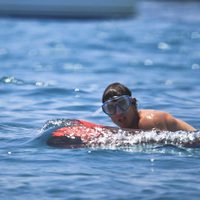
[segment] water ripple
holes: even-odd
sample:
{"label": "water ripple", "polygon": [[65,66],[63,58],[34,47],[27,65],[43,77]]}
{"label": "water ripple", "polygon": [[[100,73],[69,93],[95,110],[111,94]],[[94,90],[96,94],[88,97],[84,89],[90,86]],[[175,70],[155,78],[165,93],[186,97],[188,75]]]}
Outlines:
{"label": "water ripple", "polygon": [[26,86],[27,85],[31,85],[39,87],[44,87],[48,86],[48,83],[45,83],[41,81],[34,81],[36,82],[31,81],[27,81],[20,79],[17,78],[13,76],[5,76],[1,78],[0,81],[1,83],[8,84],[18,85],[22,85]]}

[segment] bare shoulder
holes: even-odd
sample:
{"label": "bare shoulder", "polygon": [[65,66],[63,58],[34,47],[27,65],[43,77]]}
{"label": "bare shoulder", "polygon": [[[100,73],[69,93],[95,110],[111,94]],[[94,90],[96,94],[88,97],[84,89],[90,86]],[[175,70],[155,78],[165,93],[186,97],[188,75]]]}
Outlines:
{"label": "bare shoulder", "polygon": [[187,131],[196,131],[196,129],[186,122],[180,119],[179,119],[168,113],[163,112],[163,118],[166,122],[166,124],[167,130],[172,131],[176,131],[180,130]]}
{"label": "bare shoulder", "polygon": [[140,112],[139,110],[140,120],[140,125],[146,129],[155,128],[162,130],[175,131],[180,130],[191,131],[195,131],[196,129],[189,124],[181,120],[176,118],[172,115],[169,113],[157,110],[141,110]]}
{"label": "bare shoulder", "polygon": [[140,110],[139,112],[141,120],[142,119],[149,119],[164,118],[172,118],[173,116],[166,112],[161,111],[157,110]]}
{"label": "bare shoulder", "polygon": [[139,123],[139,127],[146,130],[149,130],[154,128],[162,130],[167,130],[166,122],[167,118],[169,118],[172,116],[167,113],[162,111],[156,110],[140,110],[139,113],[140,119]]}

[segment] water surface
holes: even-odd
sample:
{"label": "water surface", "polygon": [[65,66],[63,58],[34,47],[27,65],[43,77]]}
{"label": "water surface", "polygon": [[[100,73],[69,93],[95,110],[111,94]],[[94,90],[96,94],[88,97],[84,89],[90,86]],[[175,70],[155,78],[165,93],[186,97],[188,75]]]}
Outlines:
{"label": "water surface", "polygon": [[107,85],[116,81],[121,82],[129,87],[139,102],[139,108],[156,109],[166,111],[200,129],[199,117],[200,109],[200,79],[200,27],[199,1],[183,3],[179,1],[174,2],[142,1],[138,6],[138,15],[130,19],[94,21],[62,20],[18,19],[0,18],[0,97],[1,101],[0,108],[1,113],[0,120],[0,157],[1,172],[0,177],[0,199],[7,199],[80,199],[190,199],[198,199],[200,194],[199,160],[200,152],[198,148],[184,148],[177,146],[133,146],[129,148],[108,148],[62,149],[54,148],[39,144],[28,146],[15,146],[25,142],[39,134],[46,121],[60,119],[82,119],[105,125],[113,125],[109,118],[100,111],[102,93]]}

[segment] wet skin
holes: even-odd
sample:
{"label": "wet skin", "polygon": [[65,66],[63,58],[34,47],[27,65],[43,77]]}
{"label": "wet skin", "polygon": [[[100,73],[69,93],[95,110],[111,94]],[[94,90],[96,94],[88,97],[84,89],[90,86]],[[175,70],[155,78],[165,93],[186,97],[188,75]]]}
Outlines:
{"label": "wet skin", "polygon": [[174,117],[168,113],[156,110],[137,110],[136,106],[133,104],[131,104],[127,111],[123,112],[120,111],[119,108],[115,108],[117,109],[117,114],[110,116],[111,120],[118,126],[122,128],[129,128],[134,129],[149,130],[156,129],[166,131],[176,131],[180,130],[189,131],[196,131],[196,129],[187,123],[181,120]]}

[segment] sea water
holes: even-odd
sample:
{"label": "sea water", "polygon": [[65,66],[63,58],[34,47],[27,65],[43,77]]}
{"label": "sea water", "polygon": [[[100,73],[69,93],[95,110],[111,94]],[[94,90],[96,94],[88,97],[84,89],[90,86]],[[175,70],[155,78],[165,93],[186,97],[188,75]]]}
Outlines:
{"label": "sea water", "polygon": [[49,120],[58,121],[62,119],[84,119],[95,123],[113,126],[112,121],[100,110],[102,93],[107,85],[113,82],[121,82],[129,87],[138,101],[138,109],[156,109],[166,111],[200,129],[199,115],[200,111],[200,25],[199,1],[140,1],[137,6],[137,14],[133,18],[116,20],[53,20],[0,18],[0,25],[0,167],[0,199],[18,200],[25,199],[33,200],[38,198],[45,199],[155,199],[199,199],[200,191],[200,148],[188,148],[177,145],[131,145],[127,146],[119,145],[119,139],[113,138],[112,145],[78,149],[63,149],[50,147],[43,143],[32,143],[26,146],[26,143],[39,135]]}

